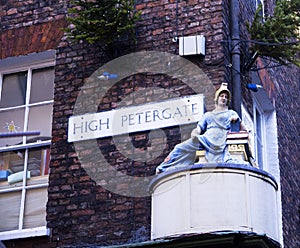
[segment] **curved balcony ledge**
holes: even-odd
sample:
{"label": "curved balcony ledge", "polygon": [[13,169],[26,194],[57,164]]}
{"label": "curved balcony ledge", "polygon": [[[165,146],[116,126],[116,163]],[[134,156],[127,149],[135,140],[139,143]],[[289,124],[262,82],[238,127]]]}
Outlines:
{"label": "curved balcony ledge", "polygon": [[152,239],[162,238],[188,234],[199,234],[229,231],[234,232],[245,232],[254,233],[267,236],[275,241],[279,242],[278,206],[277,195],[278,186],[273,176],[266,172],[256,168],[242,164],[196,164],[190,167],[184,167],[172,170],[158,175],[152,182],[150,186],[152,197]]}

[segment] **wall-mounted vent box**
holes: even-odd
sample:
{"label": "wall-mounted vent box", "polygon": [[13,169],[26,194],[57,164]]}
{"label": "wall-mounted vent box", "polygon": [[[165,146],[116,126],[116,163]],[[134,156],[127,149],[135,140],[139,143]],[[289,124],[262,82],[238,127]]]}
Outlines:
{"label": "wall-mounted vent box", "polygon": [[199,35],[195,36],[191,36],[183,37],[179,37],[179,54],[180,56],[195,55],[205,55],[205,37],[202,35]]}

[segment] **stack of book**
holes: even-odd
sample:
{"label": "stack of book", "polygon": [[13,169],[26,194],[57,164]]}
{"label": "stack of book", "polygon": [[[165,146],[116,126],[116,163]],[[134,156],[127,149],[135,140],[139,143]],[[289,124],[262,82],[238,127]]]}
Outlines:
{"label": "stack of book", "polygon": [[227,135],[227,144],[228,150],[232,157],[238,160],[242,160],[246,162],[248,162],[253,166],[258,167],[253,162],[253,158],[250,147],[251,147],[249,143],[249,133],[246,131],[240,131],[238,132],[229,132]]}
{"label": "stack of book", "polygon": [[[227,135],[227,147],[230,154],[232,158],[243,163],[248,163],[254,167],[258,167],[254,162],[250,147],[249,137],[249,133],[246,131],[240,131],[238,132],[229,132]],[[207,163],[207,161],[205,157],[205,151],[201,150],[200,150],[196,152],[196,163]]]}

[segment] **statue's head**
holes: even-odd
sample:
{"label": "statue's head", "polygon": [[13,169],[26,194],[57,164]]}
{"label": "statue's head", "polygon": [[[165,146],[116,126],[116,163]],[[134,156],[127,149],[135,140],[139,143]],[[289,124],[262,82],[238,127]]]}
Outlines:
{"label": "statue's head", "polygon": [[231,94],[227,87],[228,84],[226,83],[222,83],[220,87],[215,93],[215,96],[214,100],[216,104],[217,103],[219,96],[222,93],[226,93],[228,96],[227,107],[230,103],[231,99]]}

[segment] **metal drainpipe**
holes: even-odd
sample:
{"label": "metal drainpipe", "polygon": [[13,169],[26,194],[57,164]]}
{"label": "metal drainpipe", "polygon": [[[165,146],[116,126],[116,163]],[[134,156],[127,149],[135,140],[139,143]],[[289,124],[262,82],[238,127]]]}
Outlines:
{"label": "metal drainpipe", "polygon": [[239,115],[241,118],[241,87],[240,64],[240,49],[239,42],[240,38],[239,19],[239,0],[230,0],[230,28],[232,45],[231,50],[232,72],[232,106],[233,108]]}

